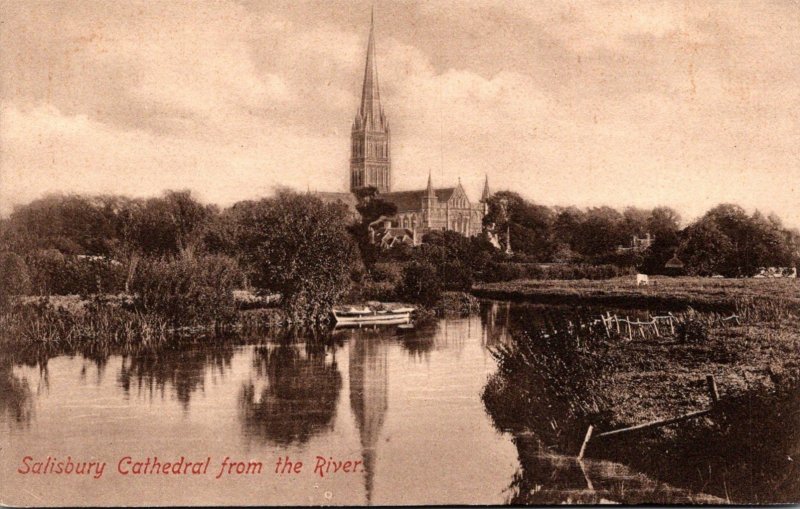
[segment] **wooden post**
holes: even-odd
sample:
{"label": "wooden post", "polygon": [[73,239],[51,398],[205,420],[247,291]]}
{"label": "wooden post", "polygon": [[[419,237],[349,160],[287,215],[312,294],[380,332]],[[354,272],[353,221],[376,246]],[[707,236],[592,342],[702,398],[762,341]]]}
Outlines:
{"label": "wooden post", "polygon": [[616,331],[619,335],[621,332],[620,327],[619,320],[618,316],[615,313],[614,317],[616,326]]}
{"label": "wooden post", "polygon": [[657,320],[654,317],[652,324],[653,322],[653,326],[655,333],[656,337],[660,337],[660,332],[658,328]]}
{"label": "wooden post", "polygon": [[671,333],[674,337],[675,334],[675,331],[673,321],[674,317],[670,311],[669,315],[670,319],[669,321],[670,323]]}
{"label": "wooden post", "polygon": [[583,457],[586,450],[587,445],[591,438],[593,430],[593,426],[589,425],[587,430],[577,458],[578,460],[582,460]]}
{"label": "wooden post", "polygon": [[600,433],[596,435],[596,438],[608,437],[620,434],[645,430],[664,426],[680,422],[709,414],[713,410],[709,409],[694,412],[668,419],[654,421],[633,426]]}
{"label": "wooden post", "polygon": [[628,333],[629,341],[632,341],[632,326],[629,320],[629,318],[630,317],[626,316],[625,320],[628,326]]}
{"label": "wooden post", "polygon": [[707,375],[706,379],[708,391],[713,404],[716,404],[719,400],[719,396],[715,380],[713,375]]}

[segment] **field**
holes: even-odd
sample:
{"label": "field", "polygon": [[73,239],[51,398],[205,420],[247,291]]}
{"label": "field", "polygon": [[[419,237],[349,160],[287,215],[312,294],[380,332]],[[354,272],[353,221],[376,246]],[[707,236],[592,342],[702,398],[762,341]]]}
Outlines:
{"label": "field", "polygon": [[506,282],[480,284],[473,286],[473,293],[480,297],[508,300],[524,300],[543,303],[594,304],[618,307],[658,308],[681,309],[690,306],[699,310],[734,310],[739,302],[767,299],[781,301],[781,305],[800,310],[800,280],[792,279],[723,279],[692,277],[667,277],[651,276],[649,285],[636,286],[635,275],[605,280],[518,280]]}

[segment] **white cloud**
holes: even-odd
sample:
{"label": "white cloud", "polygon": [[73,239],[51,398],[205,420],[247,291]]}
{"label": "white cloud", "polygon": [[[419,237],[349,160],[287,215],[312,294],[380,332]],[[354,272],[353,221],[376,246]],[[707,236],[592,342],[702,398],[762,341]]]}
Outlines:
{"label": "white cloud", "polygon": [[[471,196],[477,197],[486,172],[493,188],[508,188],[548,204],[679,205],[688,217],[720,201],[737,200],[747,206],[774,209],[788,221],[800,225],[798,190],[790,183],[799,181],[800,79],[798,24],[780,5],[703,5],[675,2],[529,2],[493,4],[478,2],[403,4],[383,9],[401,14],[378,23],[377,45],[382,97],[392,128],[394,181],[402,188],[423,186],[429,169],[438,185],[454,184],[460,175]],[[226,203],[268,192],[276,184],[342,191],[346,185],[350,124],[358,102],[368,26],[354,27],[351,12],[334,12],[321,2],[302,17],[291,17],[269,3],[250,11],[234,3],[157,2],[133,4],[79,4],[62,11],[49,4],[14,4],[26,12],[9,16],[1,38],[4,98],[0,131],[0,210],[53,190],[155,194],[167,188],[191,187],[209,200]],[[465,39],[441,40],[446,30]]]}

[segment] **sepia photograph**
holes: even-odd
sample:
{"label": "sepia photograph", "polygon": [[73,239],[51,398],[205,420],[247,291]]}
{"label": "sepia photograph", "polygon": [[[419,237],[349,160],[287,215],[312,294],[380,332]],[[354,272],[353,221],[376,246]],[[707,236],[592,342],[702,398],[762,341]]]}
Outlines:
{"label": "sepia photograph", "polygon": [[800,503],[800,0],[35,0],[0,0],[0,506],[348,506],[755,505]]}

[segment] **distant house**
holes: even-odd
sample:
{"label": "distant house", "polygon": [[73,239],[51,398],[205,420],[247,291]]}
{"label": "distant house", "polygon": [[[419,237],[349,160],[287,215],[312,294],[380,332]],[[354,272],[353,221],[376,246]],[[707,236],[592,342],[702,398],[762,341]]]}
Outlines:
{"label": "distant house", "polygon": [[617,249],[618,253],[632,252],[637,253],[642,252],[646,250],[652,246],[656,238],[655,236],[651,236],[649,232],[643,237],[632,236],[632,240],[630,246],[626,247],[620,245]]}
{"label": "distant house", "polygon": [[420,234],[416,227],[412,228],[397,227],[393,225],[393,219],[386,216],[382,216],[368,225],[371,242],[385,249],[393,247],[399,244],[403,244],[414,245],[418,243],[418,238]]}
{"label": "distant house", "polygon": [[675,254],[671,259],[667,261],[664,267],[668,275],[680,275],[684,273],[685,269],[685,264]]}

